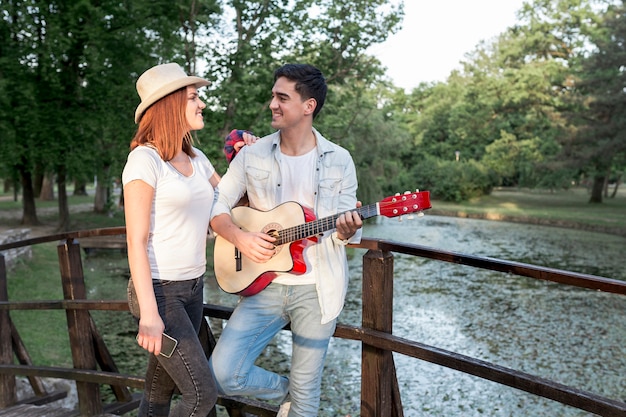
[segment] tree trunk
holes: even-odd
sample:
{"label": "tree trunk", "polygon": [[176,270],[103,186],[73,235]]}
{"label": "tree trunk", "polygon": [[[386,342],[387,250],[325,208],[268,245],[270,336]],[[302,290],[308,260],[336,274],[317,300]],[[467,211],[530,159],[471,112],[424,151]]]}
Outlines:
{"label": "tree trunk", "polygon": [[622,174],[619,174],[616,180],[614,189],[610,197],[611,198],[615,198],[617,194],[620,183],[621,185]]}
{"label": "tree trunk", "polygon": [[611,169],[610,166],[607,170],[604,181],[604,198],[608,198],[609,194],[609,186],[611,175]]}
{"label": "tree trunk", "polygon": [[22,189],[22,200],[23,214],[21,222],[21,225],[34,226],[40,224],[36,213],[35,196],[33,188],[31,173],[23,166],[19,166]]}
{"label": "tree trunk", "polygon": [[19,182],[19,177],[17,173],[13,172],[10,179],[5,179],[4,182],[4,193],[8,193],[10,189],[12,191],[13,199],[14,202],[17,202],[19,198],[19,193],[20,189]]}
{"label": "tree trunk", "polygon": [[602,196],[604,187],[605,175],[595,175],[594,178],[589,203],[602,203]]}
{"label": "tree trunk", "polygon": [[118,203],[118,207],[122,209],[124,209],[124,189],[125,188],[121,187],[119,199]]}
{"label": "tree trunk", "polygon": [[54,198],[54,193],[53,180],[51,175],[46,175],[43,177],[43,181],[41,185],[41,189],[39,195],[39,199],[42,201],[53,201],[55,197]]}
{"label": "tree trunk", "polygon": [[86,181],[83,179],[76,179],[74,182],[74,190],[73,195],[76,196],[87,196],[88,194],[86,190]]}
{"label": "tree trunk", "polygon": [[102,174],[98,177],[102,179],[97,182],[95,191],[94,204],[94,211],[98,213],[105,213],[107,209],[107,204],[109,199],[110,185],[109,176],[110,166],[104,166],[102,169]]}
{"label": "tree trunk", "polygon": [[66,183],[66,172],[64,166],[58,168],[57,176],[58,200],[59,218],[58,231],[66,231],[70,230],[70,217],[67,194]]}

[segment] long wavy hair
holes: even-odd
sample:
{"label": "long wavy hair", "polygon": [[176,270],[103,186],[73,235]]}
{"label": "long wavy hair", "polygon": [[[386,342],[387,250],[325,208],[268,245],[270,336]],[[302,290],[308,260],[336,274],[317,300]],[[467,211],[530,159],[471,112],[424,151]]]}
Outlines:
{"label": "long wavy hair", "polygon": [[139,122],[138,128],[130,144],[131,150],[141,145],[148,145],[153,147],[157,150],[164,161],[168,161],[173,158],[181,147],[184,152],[191,157],[196,156],[193,150],[193,137],[186,117],[187,95],[186,86],[171,93],[152,104],[144,113]]}

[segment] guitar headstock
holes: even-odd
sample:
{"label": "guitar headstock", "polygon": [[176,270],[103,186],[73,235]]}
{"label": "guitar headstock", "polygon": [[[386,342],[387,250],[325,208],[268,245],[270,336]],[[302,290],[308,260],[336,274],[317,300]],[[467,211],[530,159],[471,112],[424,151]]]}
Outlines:
{"label": "guitar headstock", "polygon": [[398,194],[386,198],[378,202],[380,214],[390,218],[423,211],[432,207],[430,201],[429,191],[421,191],[417,190],[416,192],[406,192],[403,194]]}

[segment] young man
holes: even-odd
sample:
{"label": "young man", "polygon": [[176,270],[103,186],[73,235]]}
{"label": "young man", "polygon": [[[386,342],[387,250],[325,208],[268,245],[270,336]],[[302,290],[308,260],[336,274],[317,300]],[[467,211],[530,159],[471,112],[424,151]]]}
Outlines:
{"label": "young man", "polygon": [[[231,210],[246,193],[251,208],[267,212],[288,201],[294,201],[314,212],[317,219],[339,214],[335,228],[317,236],[317,243],[303,250],[306,269],[297,273],[279,273],[267,287],[254,295],[242,297],[221,335],[210,359],[210,365],[220,391],[227,395],[248,395],[267,400],[282,401],[279,416],[317,417],[320,400],[322,371],[329,341],[335,329],[337,318],[343,307],[348,281],[348,271],[345,250],[345,244],[360,241],[362,222],[357,212],[352,210],[357,206],[357,179],[353,160],[346,150],[330,142],[313,128],[313,120],[324,104],[327,88],[323,75],[316,67],[303,64],[286,64],[275,71],[270,108],[272,115],[271,125],[277,132],[256,141],[254,146],[244,147],[232,161],[219,186],[219,198],[213,210],[211,227],[222,238],[233,244],[243,256],[258,264],[268,263],[280,250],[289,248],[274,245],[275,237],[260,231],[244,231],[232,221]],[[288,378],[255,366],[255,361],[273,337],[289,322],[292,330],[292,353],[290,374]]]}

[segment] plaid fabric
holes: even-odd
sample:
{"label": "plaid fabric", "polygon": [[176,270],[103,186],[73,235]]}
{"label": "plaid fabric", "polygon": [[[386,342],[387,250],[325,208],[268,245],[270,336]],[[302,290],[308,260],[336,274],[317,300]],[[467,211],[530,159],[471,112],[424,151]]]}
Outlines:
{"label": "plaid fabric", "polygon": [[224,146],[223,151],[229,164],[236,155],[235,147],[234,147],[236,143],[244,141],[243,134],[246,132],[252,134],[250,131],[233,129],[226,137]]}

